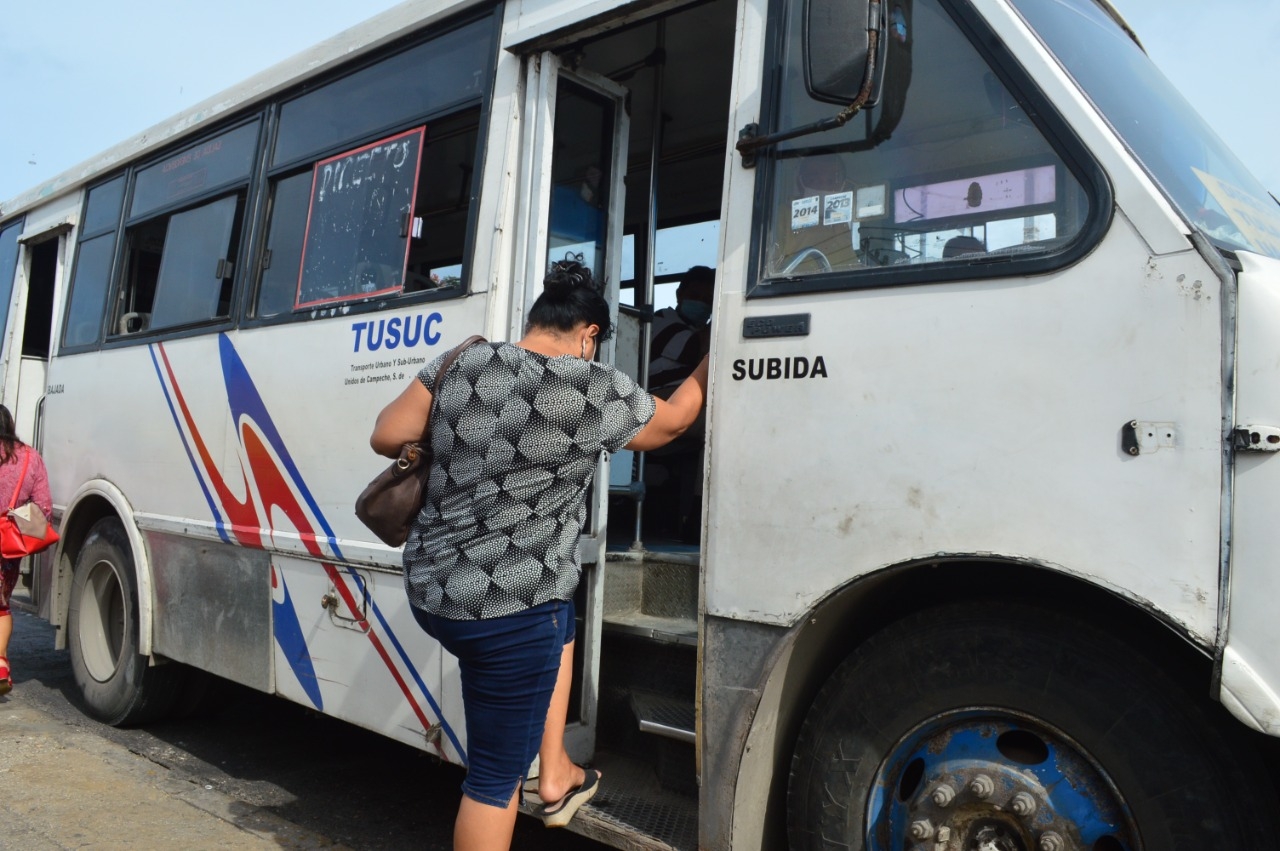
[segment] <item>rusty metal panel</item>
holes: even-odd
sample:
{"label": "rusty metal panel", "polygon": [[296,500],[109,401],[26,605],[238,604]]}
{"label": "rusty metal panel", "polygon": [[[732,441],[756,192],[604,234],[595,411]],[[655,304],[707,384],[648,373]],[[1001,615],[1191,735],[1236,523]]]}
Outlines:
{"label": "rusty metal panel", "polygon": [[271,654],[273,645],[271,619],[270,561],[266,552],[151,532],[146,534],[154,575],[154,621],[153,648],[156,653],[264,691],[272,689]]}

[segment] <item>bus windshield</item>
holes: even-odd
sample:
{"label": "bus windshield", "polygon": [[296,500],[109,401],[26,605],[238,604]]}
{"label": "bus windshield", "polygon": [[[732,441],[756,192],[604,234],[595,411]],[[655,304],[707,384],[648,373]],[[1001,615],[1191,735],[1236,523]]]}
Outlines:
{"label": "bus windshield", "polygon": [[1242,249],[1280,258],[1280,207],[1180,94],[1116,20],[1094,0],[1010,0],[1187,220],[1225,248]]}

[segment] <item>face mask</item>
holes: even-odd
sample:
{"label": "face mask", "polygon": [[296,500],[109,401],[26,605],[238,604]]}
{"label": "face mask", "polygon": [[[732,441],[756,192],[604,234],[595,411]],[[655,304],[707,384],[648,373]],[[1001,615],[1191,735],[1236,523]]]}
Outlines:
{"label": "face mask", "polygon": [[710,319],[712,314],[712,307],[709,303],[693,300],[684,300],[678,307],[678,311],[685,320],[694,325],[706,325]]}

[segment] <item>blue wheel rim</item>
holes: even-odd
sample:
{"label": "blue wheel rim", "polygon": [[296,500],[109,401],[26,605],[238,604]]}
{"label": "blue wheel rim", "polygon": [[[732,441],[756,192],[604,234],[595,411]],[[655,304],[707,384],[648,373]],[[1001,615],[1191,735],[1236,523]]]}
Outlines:
{"label": "blue wheel rim", "polygon": [[879,851],[992,848],[1009,851],[1141,851],[1142,845],[1130,809],[1104,768],[1074,740],[1045,722],[1008,709],[974,708],[943,713],[927,720],[905,735],[890,751],[877,772],[866,811],[867,847]]}

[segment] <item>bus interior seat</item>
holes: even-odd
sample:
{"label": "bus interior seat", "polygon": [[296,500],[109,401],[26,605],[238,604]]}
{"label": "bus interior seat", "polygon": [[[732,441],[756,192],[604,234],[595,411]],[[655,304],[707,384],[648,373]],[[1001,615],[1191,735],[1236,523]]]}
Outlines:
{"label": "bus interior seat", "polygon": [[137,333],[148,328],[151,314],[148,312],[139,312],[131,311],[122,315],[119,320],[116,333],[119,335],[125,335]]}

